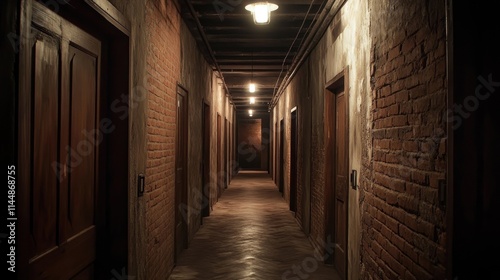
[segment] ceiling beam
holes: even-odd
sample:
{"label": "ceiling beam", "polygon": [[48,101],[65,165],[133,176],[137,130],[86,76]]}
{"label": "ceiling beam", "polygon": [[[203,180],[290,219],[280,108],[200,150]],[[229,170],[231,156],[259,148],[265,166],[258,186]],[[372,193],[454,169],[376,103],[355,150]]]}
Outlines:
{"label": "ceiling beam", "polygon": [[[244,62],[248,64],[248,65],[252,65],[252,63],[255,65],[280,65],[283,63],[284,59],[274,59],[276,58],[270,59],[254,59],[253,61],[250,59],[239,59],[235,58],[231,59],[226,59],[222,58],[224,59],[218,59],[219,64],[222,65],[233,65],[239,63],[241,63],[240,64]],[[287,65],[288,64],[292,62],[291,58],[285,61]]]}
{"label": "ceiling beam", "polygon": [[238,64],[232,63],[228,63],[220,64],[220,67],[222,71],[232,71],[230,70],[238,71],[242,71],[246,70],[253,71],[254,73],[258,72],[262,73],[271,70],[281,70],[282,68],[281,64],[259,64],[257,65],[248,63],[244,64],[241,64],[244,62],[240,61]]}
{"label": "ceiling beam", "polygon": [[280,72],[281,71],[254,71],[248,70],[250,71],[222,71],[222,72],[228,79],[230,76],[234,76],[255,77],[273,77],[277,78],[279,76]]}
{"label": "ceiling beam", "polygon": [[[272,0],[272,4],[273,3],[280,5],[288,4],[297,5],[309,5],[311,2],[311,0]],[[190,0],[190,1],[194,6],[207,5],[213,6],[213,2],[211,1],[207,2],[206,0]],[[243,6],[256,1],[248,0],[244,0],[240,1],[233,1],[238,4],[234,6],[239,6],[239,5]],[[322,2],[318,0],[314,0],[315,4],[318,4]]]}
{"label": "ceiling beam", "polygon": [[272,95],[267,94],[265,95],[256,95],[251,93],[243,94],[233,93],[233,99],[236,100],[244,100],[247,102],[248,102],[250,97],[254,97],[256,98],[256,102],[266,102],[272,98]]}
{"label": "ceiling beam", "polygon": [[[230,26],[239,27],[243,29],[264,28],[272,28],[272,26],[287,26],[299,28],[302,24],[302,19],[294,17],[281,17],[271,16],[271,22],[269,26],[256,26],[253,21],[251,17],[244,17],[224,18],[222,21],[219,17],[201,18],[200,21],[201,24],[206,27],[215,26]],[[313,22],[313,18],[307,18],[305,21],[305,26],[309,26]]]}
{"label": "ceiling beam", "polygon": [[219,51],[214,54],[218,57],[238,57],[251,55],[252,53],[254,54],[254,58],[267,57],[283,57],[287,55],[287,52],[282,50],[276,51],[270,51],[264,52],[259,50],[259,49],[255,50],[252,52],[244,52],[240,50],[236,51],[233,48],[232,50],[224,51]]}

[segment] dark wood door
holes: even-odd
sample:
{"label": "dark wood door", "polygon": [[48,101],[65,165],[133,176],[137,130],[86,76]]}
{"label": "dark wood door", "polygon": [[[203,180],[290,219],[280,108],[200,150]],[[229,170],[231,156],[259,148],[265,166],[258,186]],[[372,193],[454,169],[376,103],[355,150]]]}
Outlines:
{"label": "dark wood door", "polygon": [[229,127],[228,144],[229,142],[228,151],[228,176],[229,180],[228,182],[230,185],[233,177],[234,162],[233,159],[233,124],[230,120],[229,123]]}
{"label": "dark wood door", "polygon": [[187,145],[188,141],[187,102],[187,92],[182,87],[178,87],[177,89],[176,138],[176,160],[175,189],[175,204],[176,208],[175,229],[175,255],[177,260],[179,255],[187,246],[187,215],[185,215],[185,209],[188,209],[187,204]]}
{"label": "dark wood door", "polygon": [[284,145],[285,136],[284,129],[284,122],[283,118],[280,122],[280,138],[279,165],[279,190],[283,195],[284,187],[284,161],[285,163],[284,156],[284,150],[285,152]]}
{"label": "dark wood door", "polygon": [[333,261],[335,267],[342,279],[347,279],[347,222],[348,176],[348,115],[347,94],[344,93],[344,83],[342,78],[326,91],[325,100],[325,120],[326,170],[327,174],[325,183],[326,231],[326,238],[331,240],[335,245],[333,255],[329,255],[328,263]]}
{"label": "dark wood door", "polygon": [[278,130],[279,132],[278,126],[278,122],[275,122],[274,144],[275,148],[274,155],[274,173],[273,175],[275,184],[278,185],[278,161],[279,152],[278,154],[279,149]]}
{"label": "dark wood door", "polygon": [[218,200],[221,196],[222,192],[223,179],[222,168],[222,136],[221,119],[221,115],[217,113],[217,151],[216,155],[217,159],[217,198]]}
{"label": "dark wood door", "polygon": [[228,157],[229,141],[229,126],[227,118],[226,117],[224,124],[224,160],[223,164],[224,168],[224,188],[227,188],[229,183],[229,177],[228,172],[229,168],[228,167],[229,161]]}
{"label": "dark wood door", "polygon": [[335,95],[336,109],[336,115],[335,119],[336,133],[335,143],[334,186],[335,212],[336,212],[334,228],[335,228],[334,241],[336,245],[334,256],[334,265],[340,275],[346,275],[347,245],[347,238],[346,234],[347,230],[347,203],[348,181],[348,175],[347,156],[348,154],[346,138],[348,137],[346,127],[346,106],[345,95],[343,92]]}
{"label": "dark wood door", "polygon": [[[446,211],[447,216],[446,237],[448,244],[446,248],[448,279],[498,279],[498,265],[500,261],[500,243],[498,239],[500,235],[500,178],[497,173],[500,162],[500,132],[499,128],[500,112],[500,55],[498,44],[490,42],[491,34],[500,34],[497,11],[487,2],[477,1],[468,4],[461,1],[449,1],[451,14],[447,18],[449,22],[449,61],[448,108],[447,112],[448,138],[446,139],[448,172],[447,181],[443,181],[438,185],[440,190],[439,200],[441,211]],[[441,146],[446,135],[436,133],[433,140],[441,138]]]}
{"label": "dark wood door", "polygon": [[209,216],[210,212],[209,203],[210,205],[210,154],[211,124],[211,117],[210,106],[204,102],[203,123],[203,148],[202,179],[202,192],[203,196],[202,213],[202,217]]}
{"label": "dark wood door", "polygon": [[22,235],[22,242],[28,262],[28,270],[20,272],[22,278],[37,279],[93,279],[96,256],[96,221],[99,214],[96,210],[98,191],[98,151],[97,146],[99,139],[98,115],[101,53],[101,42],[95,38],[38,4],[34,2],[32,29],[34,36],[31,46],[30,66],[32,95],[29,108],[31,133],[30,139],[22,139],[20,143],[30,143],[28,147],[31,157],[30,180],[21,200],[29,203],[29,207],[24,206],[21,219],[29,231]]}
{"label": "dark wood door", "polygon": [[298,133],[297,128],[298,130],[297,121],[297,108],[291,114],[291,161],[290,184],[290,210],[295,212],[297,207],[297,167],[297,151]]}

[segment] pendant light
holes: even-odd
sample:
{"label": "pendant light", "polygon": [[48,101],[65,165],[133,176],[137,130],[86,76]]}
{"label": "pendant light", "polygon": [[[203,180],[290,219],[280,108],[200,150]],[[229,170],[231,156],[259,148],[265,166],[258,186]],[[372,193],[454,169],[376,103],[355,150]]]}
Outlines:
{"label": "pendant light", "polygon": [[245,9],[251,12],[252,16],[253,14],[254,23],[258,25],[265,25],[270,23],[271,12],[276,10],[278,9],[278,5],[264,1],[266,2],[257,2],[246,6]]}

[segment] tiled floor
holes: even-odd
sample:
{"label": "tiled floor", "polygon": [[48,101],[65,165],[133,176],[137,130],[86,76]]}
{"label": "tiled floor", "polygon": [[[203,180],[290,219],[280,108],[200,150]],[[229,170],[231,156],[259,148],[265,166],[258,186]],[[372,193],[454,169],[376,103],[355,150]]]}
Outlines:
{"label": "tiled floor", "polygon": [[233,180],[230,185],[214,208],[211,216],[204,219],[204,223],[187,249],[181,254],[178,263],[169,279],[173,280],[188,279],[257,279],[262,280],[285,279],[293,280],[308,279],[339,279],[333,268],[324,264],[316,259],[313,248],[305,235],[299,228],[291,212],[267,173],[251,172],[241,172]]}

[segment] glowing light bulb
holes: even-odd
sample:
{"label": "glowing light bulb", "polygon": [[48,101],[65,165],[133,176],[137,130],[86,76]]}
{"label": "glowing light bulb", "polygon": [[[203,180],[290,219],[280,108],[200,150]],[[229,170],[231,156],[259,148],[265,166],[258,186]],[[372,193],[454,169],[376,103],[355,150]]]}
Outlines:
{"label": "glowing light bulb", "polygon": [[249,92],[254,93],[256,90],[256,85],[254,83],[250,83],[249,86]]}
{"label": "glowing light bulb", "polygon": [[254,22],[255,24],[262,25],[269,24],[270,20],[271,12],[276,10],[278,9],[278,5],[272,3],[264,2],[258,2],[256,3],[250,4],[245,7],[245,9],[251,12],[253,16]]}

